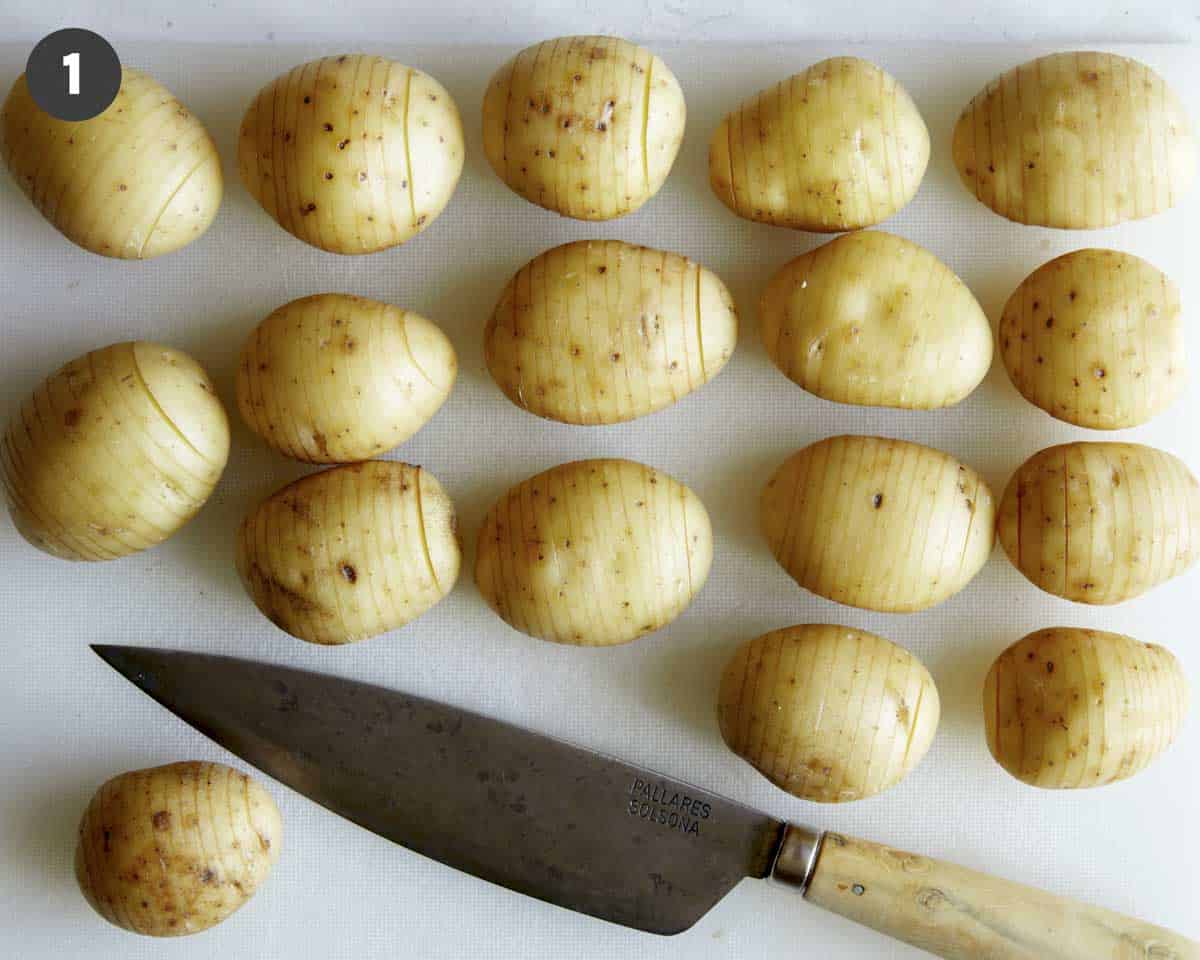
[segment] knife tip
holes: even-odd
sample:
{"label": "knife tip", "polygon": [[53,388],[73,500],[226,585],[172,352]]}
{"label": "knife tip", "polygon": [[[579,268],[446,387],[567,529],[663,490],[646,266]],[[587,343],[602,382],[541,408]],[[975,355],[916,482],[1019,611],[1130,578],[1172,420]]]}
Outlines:
{"label": "knife tip", "polygon": [[131,674],[139,669],[142,658],[138,655],[145,652],[134,647],[110,644],[89,644],[92,651],[106,663],[119,673],[131,678]]}

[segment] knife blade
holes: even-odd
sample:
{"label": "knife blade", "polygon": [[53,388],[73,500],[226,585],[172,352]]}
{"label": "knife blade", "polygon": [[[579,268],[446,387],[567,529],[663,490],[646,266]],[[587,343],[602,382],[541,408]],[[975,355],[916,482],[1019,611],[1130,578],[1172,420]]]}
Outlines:
{"label": "knife blade", "polygon": [[94,647],[99,656],[181,718],[252,765],[336,813],[418,853],[521,893],[646,931],[668,935],[688,928],[744,876],[765,877],[785,824],[703,790],[469,712],[382,688],[262,663],[156,649]]}
{"label": "knife blade", "polygon": [[1200,946],[1163,928],[948,864],[859,840],[786,823],[690,784],[462,709],[365,683],[260,662],[158,648],[94,645],[92,650],[130,681],[189,724],[249,763],[337,814],[411,850],[512,890],[589,915],[652,933],[673,934],[689,928],[743,878],[773,878],[797,888],[807,900],[950,960],[987,956],[996,960],[1092,960],[1103,955],[1197,960]]}

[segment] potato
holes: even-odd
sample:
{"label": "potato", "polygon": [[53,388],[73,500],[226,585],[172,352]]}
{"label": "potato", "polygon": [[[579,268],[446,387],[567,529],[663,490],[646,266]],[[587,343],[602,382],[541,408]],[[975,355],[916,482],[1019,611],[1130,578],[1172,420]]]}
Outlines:
{"label": "potato", "polygon": [[271,313],[251,334],[242,351],[237,382],[238,406],[247,425],[273,448],[290,457],[311,463],[336,463],[362,460],[381,454],[410,438],[430,419],[448,397],[457,373],[457,359],[451,343],[437,326],[425,318],[384,303],[344,294],[322,294],[294,300]]}
{"label": "potato", "polygon": [[630,420],[668,406],[720,373],[736,346],[737,316],[729,291],[713,273],[682,256],[611,240],[571,242],[545,252],[522,268],[506,285],[485,332],[485,358],[494,380],[513,403],[540,416],[572,424],[609,424]]}
{"label": "potato", "polygon": [[203,125],[163,85],[137,70],[126,68],[115,101],[99,115],[82,123],[59,120],[44,111],[32,100],[24,74],[15,81],[0,116],[0,152],[17,183],[47,220],[72,242],[91,252],[114,258],[146,259],[175,251],[203,235],[215,218],[224,191],[221,165],[215,144]]}
{"label": "potato", "polygon": [[1179,100],[1154,71],[1135,60],[1109,53],[1071,52],[1050,55],[1019,65],[988,84],[962,111],[953,134],[953,159],[965,186],[982,202],[1003,217],[1021,223],[1069,229],[1098,228],[1152,215],[1173,206],[1191,187],[1198,159],[1189,121]]}
{"label": "potato", "polygon": [[1170,745],[1186,717],[1189,696],[1185,676],[1176,658],[1165,648],[1113,632],[1061,627],[1035,631],[1011,646],[995,660],[987,676],[983,698],[987,742],[994,759],[1015,778],[1034,786],[1059,789],[1101,786],[1135,775]]}
{"label": "potato", "polygon": [[820,62],[749,99],[723,120],[712,137],[709,153],[709,181],[719,200],[739,216],[759,222],[817,232],[834,232],[875,225],[896,213],[915,196],[929,160],[929,134],[915,103],[894,78],[872,63],[853,57],[837,57]]}
{"label": "potato", "polygon": [[769,283],[761,300],[760,331],[768,353],[781,371],[800,386],[825,399],[845,403],[915,409],[940,408],[958,403],[977,387],[990,367],[994,347],[990,323],[966,285],[943,263],[917,244],[884,232],[864,231],[844,235],[786,264]]}
{"label": "potato", "polygon": [[287,633],[311,643],[329,645],[353,642],[393,630],[416,618],[448,594],[457,579],[461,562],[453,504],[435,477],[418,467],[391,461],[370,461],[337,467],[302,478],[269,497],[247,516],[239,529],[236,567],[250,596],[265,616]]}
{"label": "potato", "polygon": [[265,879],[280,855],[282,823],[277,807],[265,788],[244,774],[218,763],[184,762],[121,774],[100,786],[79,823],[75,875],[87,902],[106,920],[131,932],[165,938],[196,933],[220,923],[245,904]]}
{"label": "potato", "polygon": [[598,36],[575,36],[549,40],[523,50],[505,64],[492,76],[483,102],[483,135],[485,152],[494,171],[515,192],[535,204],[575,219],[608,220],[635,211],[659,191],[669,173],[682,141],[687,113],[682,90],[667,65],[650,51],[622,39]]}
{"label": "potato", "polygon": [[0,476],[15,526],[31,544],[52,555],[70,560],[95,561],[121,557],[157,545],[178,530],[202,507],[221,477],[229,452],[229,423],[208,374],[190,357],[171,347],[141,341],[115,344],[71,361],[42,383],[14,415],[0,443]]}
{"label": "potato", "polygon": [[978,473],[944,453],[914,443],[867,436],[835,436],[807,446],[785,461],[767,484],[761,503],[761,525],[775,558],[803,588],[840,603],[878,611],[911,612],[934,606],[961,590],[985,564],[993,547],[994,498]]}
{"label": "potato", "polygon": [[628,460],[598,459],[566,463],[539,474],[510,489],[486,514],[477,542],[475,580],[482,595],[495,612],[518,631],[555,642],[587,646],[624,644],[674,621],[702,588],[711,566],[713,546],[711,524],[702,502],[688,487],[652,468]]}
{"label": "potato", "polygon": [[1200,486],[1185,464],[1170,454],[1150,447],[1128,443],[1077,442],[1047,448],[1029,458],[1010,479],[998,511],[997,532],[1004,551],[1022,574],[1042,590],[1070,600],[1092,604],[1113,604],[1135,597],[1185,571],[1200,555]]}
{"label": "potato", "polygon": [[725,668],[720,685],[718,716],[721,733],[728,746],[777,786],[803,799],[827,804],[866,799],[894,785],[920,763],[935,737],[941,708],[935,683],[920,661],[904,649],[872,633],[843,626],[808,624],[773,631],[741,645]]}
{"label": "potato", "polygon": [[330,253],[367,254],[403,243],[422,231],[442,212],[454,192],[463,167],[465,150],[459,113],[451,96],[435,79],[415,69],[379,57],[359,54],[328,57],[298,66],[263,88],[245,113],[238,143],[239,172],[247,189],[283,228],[303,241]]}
{"label": "potato", "polygon": [[1025,398],[1060,420],[1097,430],[1138,426],[1172,404],[1187,379],[1179,290],[1164,274],[1137,256],[1112,250],[1082,249],[1053,259],[1028,276],[1007,301],[999,327],[1002,360],[1012,382]]}

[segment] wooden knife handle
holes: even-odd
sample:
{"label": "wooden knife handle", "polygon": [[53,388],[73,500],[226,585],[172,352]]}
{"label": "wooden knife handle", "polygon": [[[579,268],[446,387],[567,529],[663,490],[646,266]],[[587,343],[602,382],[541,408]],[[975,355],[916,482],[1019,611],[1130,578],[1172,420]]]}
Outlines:
{"label": "wooden knife handle", "polygon": [[1170,931],[1122,915],[949,864],[829,832],[820,844],[805,896],[810,902],[947,960],[1196,960],[1200,957],[1200,945]]}

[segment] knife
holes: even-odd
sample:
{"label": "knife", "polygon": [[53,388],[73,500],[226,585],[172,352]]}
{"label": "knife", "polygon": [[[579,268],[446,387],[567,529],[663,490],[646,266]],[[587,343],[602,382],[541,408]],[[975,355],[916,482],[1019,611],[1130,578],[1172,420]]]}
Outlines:
{"label": "knife", "polygon": [[661,935],[688,929],[744,877],[770,878],[792,887],[807,901],[949,960],[1179,960],[1200,958],[1200,945],[1159,927],[984,874],[862,840],[783,822],[694,786],[546,736],[443,704],[360,682],[247,660],[151,648],[97,645],[92,648],[107,663],[177,716],[249,763],[335,813],[411,850],[514,891],[612,922]]}

